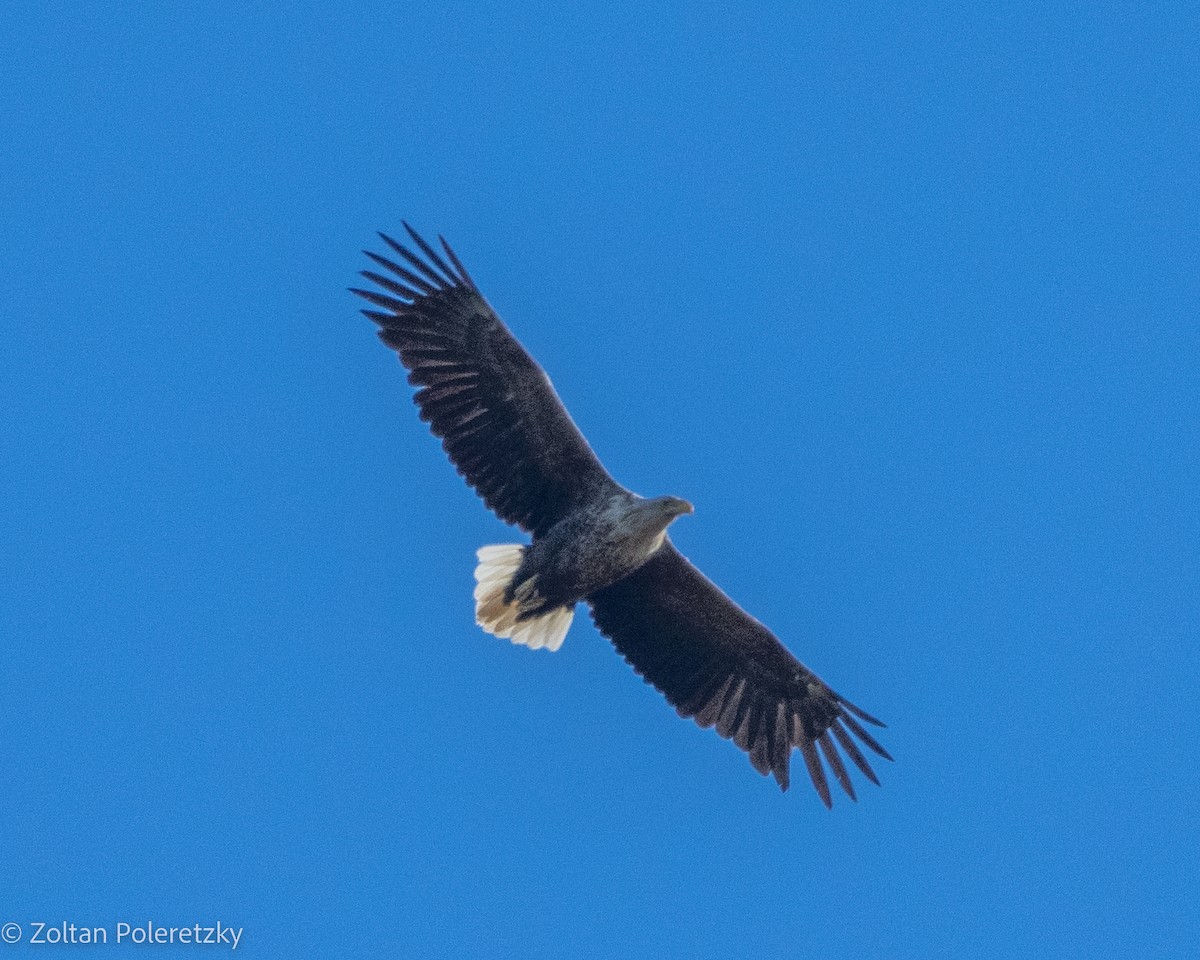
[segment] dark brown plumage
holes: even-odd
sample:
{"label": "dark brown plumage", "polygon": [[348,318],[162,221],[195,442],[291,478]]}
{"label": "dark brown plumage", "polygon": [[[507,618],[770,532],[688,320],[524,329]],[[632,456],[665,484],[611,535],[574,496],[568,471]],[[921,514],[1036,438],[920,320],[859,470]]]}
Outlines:
{"label": "dark brown plumage", "polygon": [[380,326],[380,338],[400,356],[417,391],[413,398],[457,470],[500,518],[533,534],[530,547],[486,547],[477,570],[477,618],[485,629],[520,643],[558,649],[576,601],[589,602],[596,625],[644,680],[654,685],[681,714],[715,730],[747,752],[755,769],[788,789],[791,749],[798,749],[821,800],[831,806],[826,767],[851,799],[855,793],[842,753],[872,782],[879,782],[855,738],[878,756],[892,758],[859,723],[882,724],[837,694],[801,664],[769,630],[730,600],[664,538],[667,525],[691,506],[675,497],[646,501],[625,489],[607,473],[571,419],[546,376],[491,309],[453,251],[441,240],[444,257],[404,224],[419,253],[383,236],[398,260],[366,254],[389,274],[363,272],[380,290],[353,290],[377,307],[363,312]]}

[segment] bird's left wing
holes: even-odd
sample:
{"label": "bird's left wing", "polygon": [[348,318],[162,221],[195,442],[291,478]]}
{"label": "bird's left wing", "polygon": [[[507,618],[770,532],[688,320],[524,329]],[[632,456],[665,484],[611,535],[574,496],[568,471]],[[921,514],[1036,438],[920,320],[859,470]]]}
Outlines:
{"label": "bird's left wing", "polygon": [[798,661],[767,628],[741,609],[679,553],[669,541],[643,566],[630,576],[588,597],[596,624],[637,672],[664,694],[682,717],[693,717],[702,728],[711,726],[749,753],[752,765],[762,774],[773,773],[781,788],[788,789],[791,749],[799,748],[814,786],[826,806],[831,806],[830,790],[818,750],[848,797],[856,796],[838,746],[869,780],[879,783],[853,736],[883,758],[892,759],[858,721],[883,725],[841,697]]}
{"label": "bird's left wing", "polygon": [[417,392],[413,399],[460,474],[499,517],[539,536],[575,507],[621,489],[602,466],[562,404],[544,371],[521,346],[483,297],[455,254],[440,237],[446,259],[405,224],[419,254],[381,234],[403,264],[366,252],[388,275],[367,271],[362,274],[382,289],[352,291],[381,309],[362,311],[380,327],[379,337],[398,353]]}

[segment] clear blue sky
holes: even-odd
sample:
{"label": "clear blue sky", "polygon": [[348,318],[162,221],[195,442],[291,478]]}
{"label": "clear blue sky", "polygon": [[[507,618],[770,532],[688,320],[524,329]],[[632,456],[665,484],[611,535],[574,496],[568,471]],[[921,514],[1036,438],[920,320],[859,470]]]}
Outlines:
{"label": "clear blue sky", "polygon": [[[813,4],[607,3],[587,13],[548,3],[120,4],[47,1],[0,14],[0,274],[5,347],[0,352],[0,922],[231,924],[245,928],[238,954],[261,957],[1150,958],[1193,955],[1199,940],[1197,770],[1200,334],[1200,42],[1192,4]],[[642,494],[677,493],[697,506],[673,528],[680,548],[839,691],[888,722],[882,784],[827,812],[802,778],[784,795],[727,742],[678,718],[581,617],[553,656],[485,637],[472,623],[471,574],[478,545],[515,539],[463,486],[415,414],[402,372],[348,292],[378,229],[397,232],[401,218],[449,238],[495,307],[548,370],[577,421],[615,476]],[[79,955],[23,942],[0,956]],[[147,955],[110,944],[94,956]]]}

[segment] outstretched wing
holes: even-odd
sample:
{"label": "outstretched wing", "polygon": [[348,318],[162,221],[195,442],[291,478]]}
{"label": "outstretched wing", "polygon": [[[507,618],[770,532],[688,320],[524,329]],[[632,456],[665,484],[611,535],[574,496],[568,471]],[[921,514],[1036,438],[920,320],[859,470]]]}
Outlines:
{"label": "outstretched wing", "polygon": [[711,727],[749,753],[752,765],[763,775],[772,772],[783,790],[788,789],[791,748],[799,748],[812,781],[825,806],[831,806],[830,790],[819,752],[848,797],[857,799],[838,746],[870,781],[879,782],[854,738],[885,759],[892,759],[858,721],[884,725],[842,698],[802,664],[763,625],[743,611],[677,551],[669,541],[636,573],[588,597],[596,624],[633,668],[664,695],[682,717],[693,717],[701,727]]}
{"label": "outstretched wing", "polygon": [[405,265],[364,250],[391,277],[365,270],[362,274],[382,290],[352,290],[380,309],[362,311],[380,327],[380,339],[397,351],[417,391],[413,399],[460,474],[499,517],[539,536],[575,507],[620,489],[599,461],[561,403],[546,374],[517,341],[483,297],[451,248],[439,237],[449,263],[405,223],[419,254],[380,234]]}

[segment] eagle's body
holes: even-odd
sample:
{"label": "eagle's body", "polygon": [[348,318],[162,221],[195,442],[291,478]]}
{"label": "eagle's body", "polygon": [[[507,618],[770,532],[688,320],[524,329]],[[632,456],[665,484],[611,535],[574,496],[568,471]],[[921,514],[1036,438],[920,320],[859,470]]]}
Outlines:
{"label": "eagle's body", "polygon": [[637,571],[664,545],[666,527],[682,513],[693,511],[691,505],[676,497],[645,499],[626,491],[617,491],[580,504],[528,547],[518,545],[500,545],[483,548],[477,553],[481,562],[476,571],[476,620],[488,632],[531,647],[557,650],[569,629],[575,604]]}
{"label": "eagle's body", "polygon": [[678,712],[738,743],[761,774],[772,773],[786,790],[792,748],[799,748],[812,781],[827,806],[832,802],[818,749],[847,795],[856,796],[836,744],[871,781],[878,781],[851,734],[879,755],[891,758],[855,718],[880,724],[831,690],[781,645],[773,634],[725,596],[675,549],[666,536],[667,526],[692,506],[677,497],[642,498],[625,489],[608,474],[571,420],[544,373],[501,322],[443,239],[448,262],[409,228],[423,257],[384,237],[408,266],[367,253],[394,276],[363,273],[387,292],[354,291],[385,311],[363,311],[381,327],[380,338],[398,352],[418,390],[414,400],[460,473],[501,518],[532,533],[532,543],[483,547],[476,570],[476,621],[488,632],[534,648],[559,649],[578,601],[589,603],[594,621],[636,671],[666,695]]}
{"label": "eagle's body", "polygon": [[621,491],[597,502],[581,506],[551,528],[544,537],[537,538],[526,553],[508,589],[510,594],[527,581],[536,578],[536,588],[547,610],[562,606],[571,606],[637,570],[663,545],[666,527],[677,517],[692,510],[688,502],[669,497],[648,500]]}

